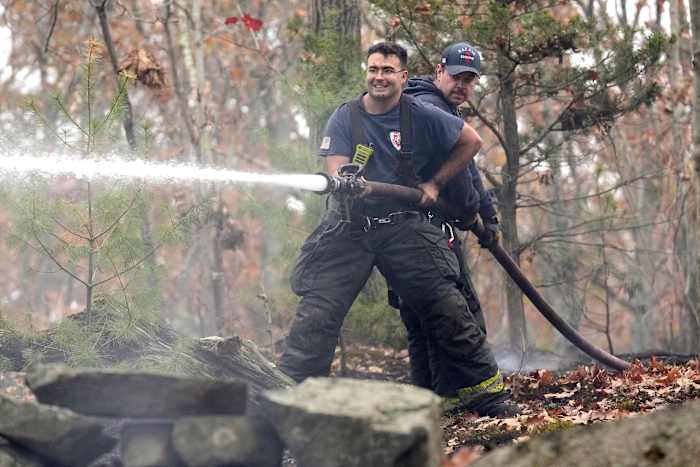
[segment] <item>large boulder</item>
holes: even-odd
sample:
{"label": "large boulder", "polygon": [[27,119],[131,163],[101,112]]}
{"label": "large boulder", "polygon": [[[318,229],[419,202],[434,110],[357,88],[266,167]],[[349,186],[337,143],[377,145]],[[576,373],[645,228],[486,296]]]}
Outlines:
{"label": "large boulder", "polygon": [[700,401],[693,401],[676,408],[661,410],[644,415],[625,419],[615,422],[576,427],[547,434],[525,443],[498,449],[476,462],[473,467],[541,467],[566,466],[589,467],[700,467]]}
{"label": "large boulder", "polygon": [[220,414],[238,415],[245,412],[247,400],[247,387],[245,381],[173,376],[154,372],[88,369],[73,369],[59,365],[37,365],[26,376],[27,383],[40,402],[65,407],[80,413],[98,416],[140,418],[173,418],[178,416]]}
{"label": "large boulder", "polygon": [[283,446],[273,427],[263,419],[257,417],[235,416],[188,417],[177,420],[174,425],[172,436],[174,448],[188,467],[279,467],[282,459]]}
{"label": "large boulder", "polygon": [[115,438],[103,434],[103,425],[100,420],[79,415],[69,410],[27,402],[19,401],[0,395],[0,435],[16,444],[52,461],[51,465],[70,467],[79,467],[88,465],[91,461],[110,450],[117,443]]}
{"label": "large boulder", "polygon": [[440,415],[440,400],[432,392],[412,386],[386,382],[355,380],[339,378],[310,378],[300,385],[286,390],[273,390],[263,393],[261,403],[266,414],[279,433],[284,443],[301,467],[433,467],[439,465],[441,456],[439,419]]}

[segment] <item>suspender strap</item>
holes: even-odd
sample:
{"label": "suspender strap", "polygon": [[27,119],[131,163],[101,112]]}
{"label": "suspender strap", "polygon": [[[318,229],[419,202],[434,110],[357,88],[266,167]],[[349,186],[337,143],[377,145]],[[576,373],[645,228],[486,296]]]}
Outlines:
{"label": "suspender strap", "polygon": [[366,140],[362,130],[360,110],[360,102],[361,96],[349,102],[350,110],[351,123],[352,141],[352,150],[354,151],[358,144],[366,144]]}
{"label": "suspender strap", "polygon": [[411,113],[412,98],[402,94],[400,100],[400,121],[401,145],[398,174],[402,184],[413,187],[418,186],[418,180],[412,155],[413,150],[412,146],[413,138],[413,131]]}

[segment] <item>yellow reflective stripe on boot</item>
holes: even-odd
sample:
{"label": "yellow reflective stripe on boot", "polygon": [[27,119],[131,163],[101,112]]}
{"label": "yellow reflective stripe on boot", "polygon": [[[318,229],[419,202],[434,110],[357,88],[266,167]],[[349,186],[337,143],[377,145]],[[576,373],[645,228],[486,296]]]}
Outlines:
{"label": "yellow reflective stripe on boot", "polygon": [[464,404],[468,404],[480,396],[480,395],[492,393],[498,393],[504,390],[505,388],[502,376],[499,369],[493,377],[487,379],[476,385],[459,389],[456,391],[459,398]]}

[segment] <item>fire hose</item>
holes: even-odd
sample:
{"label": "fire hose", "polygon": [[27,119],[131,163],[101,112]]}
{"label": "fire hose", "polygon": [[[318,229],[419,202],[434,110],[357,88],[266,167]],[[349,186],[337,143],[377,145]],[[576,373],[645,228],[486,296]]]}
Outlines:
{"label": "fire hose", "polygon": [[[612,368],[620,371],[631,367],[629,363],[592,344],[562,318],[556,312],[542,296],[527,278],[519,267],[502,246],[497,242],[493,242],[488,249],[495,258],[536,308],[562,335],[578,348],[594,359]],[[420,200],[422,195],[421,190],[405,186],[378,182],[366,181],[355,168],[351,174],[339,177],[332,177],[322,173],[328,180],[328,185],[326,189],[317,193],[337,193],[349,196],[377,196],[394,198],[417,204]],[[480,221],[476,220],[469,229],[480,239],[485,239],[488,234]],[[439,199],[432,209],[442,213],[449,213],[453,210],[443,199]]]}

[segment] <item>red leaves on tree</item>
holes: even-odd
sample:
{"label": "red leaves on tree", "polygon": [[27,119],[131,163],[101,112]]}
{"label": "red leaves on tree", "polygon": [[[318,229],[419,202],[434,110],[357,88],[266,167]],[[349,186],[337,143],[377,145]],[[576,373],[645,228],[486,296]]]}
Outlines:
{"label": "red leaves on tree", "polygon": [[248,14],[245,14],[241,17],[232,16],[226,18],[224,23],[228,26],[237,24],[240,20],[245,26],[248,29],[255,32],[259,31],[263,25],[263,21],[259,19],[253,17]]}
{"label": "red leaves on tree", "polygon": [[242,18],[242,20],[244,24],[248,29],[253,31],[257,31],[261,29],[263,25],[263,23],[261,20],[254,18],[247,14],[245,14]]}

